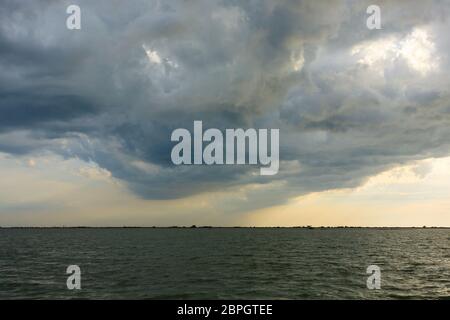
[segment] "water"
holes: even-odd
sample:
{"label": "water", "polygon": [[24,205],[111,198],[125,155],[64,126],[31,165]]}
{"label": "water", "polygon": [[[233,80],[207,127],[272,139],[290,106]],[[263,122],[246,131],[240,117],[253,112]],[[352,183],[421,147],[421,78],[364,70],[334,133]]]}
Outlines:
{"label": "water", "polygon": [[[385,299],[418,298],[436,299],[450,297],[450,229],[403,229],[399,230],[349,229],[179,229],[151,229],[0,229],[0,298],[65,299],[297,299]],[[66,286],[66,267],[73,264],[80,265],[82,289],[69,291]],[[381,268],[381,290],[368,290],[366,286],[366,267],[373,264]]]}

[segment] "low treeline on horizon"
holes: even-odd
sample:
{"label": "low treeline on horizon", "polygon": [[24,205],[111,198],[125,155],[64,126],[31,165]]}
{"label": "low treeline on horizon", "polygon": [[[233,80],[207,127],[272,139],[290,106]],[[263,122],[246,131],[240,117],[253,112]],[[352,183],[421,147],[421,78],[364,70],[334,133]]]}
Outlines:
{"label": "low treeline on horizon", "polygon": [[193,225],[189,226],[0,226],[0,229],[305,229],[309,230],[316,229],[450,229],[450,227],[440,226],[405,226],[401,227],[397,226],[384,226],[380,227],[358,226],[320,226],[316,227],[312,226],[244,226],[200,226]]}

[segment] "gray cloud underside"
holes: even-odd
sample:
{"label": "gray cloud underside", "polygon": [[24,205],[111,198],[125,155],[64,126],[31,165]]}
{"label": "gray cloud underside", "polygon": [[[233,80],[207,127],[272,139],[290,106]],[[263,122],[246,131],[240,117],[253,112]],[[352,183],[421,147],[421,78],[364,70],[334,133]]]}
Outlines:
{"label": "gray cloud underside", "polygon": [[[383,30],[371,31],[366,28],[366,9],[370,1],[121,1],[116,0],[76,1],[82,8],[82,31],[69,31],[65,27],[67,1],[4,1],[0,5],[0,151],[18,155],[50,152],[95,162],[123,181],[140,196],[151,199],[177,198],[201,192],[242,185],[280,182],[280,188],[251,192],[247,202],[235,206],[252,208],[281,202],[292,196],[320,190],[357,186],[369,176],[395,165],[429,157],[448,155],[450,133],[449,72],[449,1],[381,1]],[[253,174],[258,168],[243,166],[204,166],[174,167],[170,161],[170,132],[177,127],[191,128],[193,120],[203,120],[205,127],[230,128],[241,127],[280,128],[281,160],[280,172],[277,176],[263,177]],[[358,43],[392,36],[403,37],[420,25],[431,28],[439,58],[439,70],[432,78],[419,76],[399,59],[383,67],[381,80],[373,80],[373,71],[358,63],[349,50]],[[158,53],[161,63],[150,63],[144,48]],[[293,71],[293,63],[299,57],[304,58],[300,71]]]}

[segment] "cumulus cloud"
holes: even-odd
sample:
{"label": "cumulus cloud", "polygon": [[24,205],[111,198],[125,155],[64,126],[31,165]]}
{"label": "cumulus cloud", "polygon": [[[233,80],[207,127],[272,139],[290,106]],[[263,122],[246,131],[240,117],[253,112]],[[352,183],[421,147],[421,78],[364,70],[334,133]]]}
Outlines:
{"label": "cumulus cloud", "polygon": [[[30,3],[4,0],[0,7],[0,151],[20,155],[51,152],[67,158],[77,158],[97,164],[96,174],[106,172],[123,181],[139,196],[149,199],[173,199],[208,191],[259,185],[272,187],[247,189],[248,197],[234,200],[236,208],[250,208],[271,205],[300,194],[323,190],[356,186],[372,175],[395,165],[448,154],[450,133],[449,64],[450,41],[448,37],[450,4],[440,1],[380,1],[383,30],[367,30],[366,25],[366,9],[371,1],[142,1],[42,1]],[[202,166],[174,167],[170,160],[170,134],[176,127],[192,128],[193,120],[202,120],[205,127],[226,128],[280,128],[280,172],[277,176],[263,177],[253,174],[258,169],[251,166]],[[66,30],[65,23],[67,5],[79,4],[82,11],[82,30]]]}

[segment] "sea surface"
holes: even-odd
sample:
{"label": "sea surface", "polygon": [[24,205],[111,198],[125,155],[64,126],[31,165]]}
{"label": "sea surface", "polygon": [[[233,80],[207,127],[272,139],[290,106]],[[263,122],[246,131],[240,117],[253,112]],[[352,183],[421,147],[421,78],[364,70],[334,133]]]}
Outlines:
{"label": "sea surface", "polygon": [[[0,299],[7,299],[450,299],[450,229],[336,229],[264,228],[175,228],[49,229],[4,229],[0,230]],[[67,277],[66,270],[69,265],[78,265],[81,270],[81,290],[68,290],[66,284]],[[369,290],[366,285],[368,265],[378,265],[381,269],[381,290]]]}

